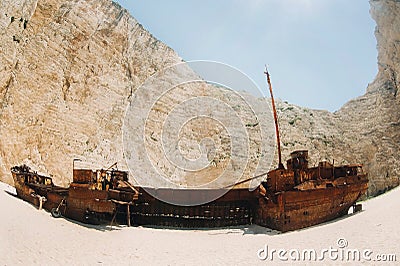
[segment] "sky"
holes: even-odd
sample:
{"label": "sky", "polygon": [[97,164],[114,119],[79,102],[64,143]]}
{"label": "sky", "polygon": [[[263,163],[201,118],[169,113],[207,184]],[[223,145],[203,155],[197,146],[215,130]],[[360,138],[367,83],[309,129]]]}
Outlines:
{"label": "sky", "polygon": [[116,0],[153,35],[176,51],[185,61],[198,60],[209,60],[228,64],[242,71],[252,79],[261,90],[265,91],[267,87],[264,74],[264,64],[268,65],[274,90],[274,96],[290,103],[310,108],[336,111],[349,100],[365,93],[368,83],[372,82],[377,73],[377,59],[376,40],[374,35],[375,25],[369,14],[369,1],[365,0],[206,0],[199,1],[185,0],[148,0],[144,1]]}

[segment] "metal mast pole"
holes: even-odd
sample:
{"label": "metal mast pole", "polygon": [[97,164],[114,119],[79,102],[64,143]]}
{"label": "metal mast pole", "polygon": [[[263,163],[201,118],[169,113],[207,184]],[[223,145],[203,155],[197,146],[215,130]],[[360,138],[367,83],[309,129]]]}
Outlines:
{"label": "metal mast pole", "polygon": [[284,167],[282,163],[281,154],[280,138],[279,131],[278,120],[275,103],[273,95],[272,87],[269,73],[267,68],[266,66],[265,73],[267,78],[267,82],[269,86],[269,89],[271,97],[273,112],[275,124],[276,133],[278,152],[278,156],[279,160],[278,169],[284,169]]}

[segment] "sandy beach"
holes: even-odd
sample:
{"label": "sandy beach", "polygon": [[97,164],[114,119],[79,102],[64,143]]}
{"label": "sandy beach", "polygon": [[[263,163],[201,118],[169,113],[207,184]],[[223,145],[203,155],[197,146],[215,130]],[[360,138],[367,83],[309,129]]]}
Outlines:
{"label": "sandy beach", "polygon": [[[299,262],[309,264],[320,262],[324,264],[377,264],[387,265],[395,263],[378,261],[384,259],[389,260],[400,260],[400,230],[397,222],[400,212],[398,205],[400,197],[400,187],[376,198],[363,202],[363,211],[340,219],[307,229],[282,234],[259,226],[244,226],[235,228],[187,230],[143,227],[89,226],[61,218],[57,219],[51,217],[50,213],[43,210],[38,210],[33,206],[13,196],[15,188],[0,182],[0,201],[2,212],[0,223],[0,255],[3,265],[30,265],[34,264],[47,265],[135,265],[139,264],[174,265],[192,265],[196,264],[219,265],[244,265]],[[359,261],[342,257],[340,252],[350,250],[369,251],[365,260],[362,254]],[[315,249],[318,258],[303,257],[304,250]],[[321,260],[324,249],[337,249],[340,253],[329,256],[328,251]],[[278,256],[278,252],[270,254],[273,249],[287,251]],[[266,248],[269,255],[264,261]]]}

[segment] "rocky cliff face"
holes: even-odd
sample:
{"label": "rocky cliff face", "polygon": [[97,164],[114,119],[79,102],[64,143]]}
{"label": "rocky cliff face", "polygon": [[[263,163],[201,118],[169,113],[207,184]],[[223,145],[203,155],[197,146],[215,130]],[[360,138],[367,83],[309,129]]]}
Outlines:
{"label": "rocky cliff face", "polygon": [[344,105],[338,113],[342,121],[343,135],[351,150],[359,150],[355,157],[366,165],[372,182],[370,191],[374,193],[399,185],[400,171],[400,98],[398,94],[400,77],[400,0],[371,0],[371,14],[377,25],[375,33],[377,39],[378,63],[379,72],[375,80],[368,86],[366,94]]}
{"label": "rocky cliff face", "polygon": [[29,0],[23,1],[3,0],[0,5],[0,100],[0,172],[4,181],[12,183],[9,171],[11,165],[25,163],[42,172],[53,174],[56,182],[66,185],[72,176],[72,158],[82,158],[98,167],[104,167],[116,161],[123,162],[121,131],[123,116],[129,97],[136,87],[160,68],[181,60],[173,50],[157,40],[121,7],[110,1],[96,1]]}
{"label": "rocky cliff face", "polygon": [[[174,51],[156,39],[120,6],[108,0],[77,1],[73,0],[3,0],[0,5],[0,175],[2,180],[12,184],[9,168],[17,164],[25,163],[44,173],[53,174],[56,183],[65,185],[71,180],[72,158],[82,158],[93,167],[105,167],[117,161],[124,168],[122,129],[126,107],[131,103],[141,84],[153,74],[166,67],[182,61]],[[400,60],[400,2],[393,0],[371,0],[371,14],[377,23],[376,33],[379,55],[379,73],[364,95],[347,103],[336,113],[307,109],[281,102],[278,105],[282,136],[283,158],[287,158],[290,152],[296,149],[309,149],[312,163],[325,159],[333,160],[337,163],[364,163],[371,179],[370,193],[375,194],[381,190],[398,185],[400,174],[400,112],[398,91]],[[181,183],[197,182],[203,178],[208,181],[210,175],[217,174],[226,169],[237,170],[229,152],[223,145],[232,145],[227,139],[226,128],[211,121],[187,124],[183,131],[179,149],[190,158],[197,158],[198,152],[207,147],[207,140],[221,145],[221,154],[216,162],[212,158],[202,174],[194,176],[171,167],[166,158],[157,158],[160,136],[159,123],[153,122],[172,110],[172,103],[181,101],[176,95],[166,95],[152,110],[152,115],[145,132],[152,163],[159,163]],[[195,96],[209,96],[220,99],[229,98],[225,102],[240,113],[250,140],[250,163],[241,168],[248,176],[253,174],[258,160],[267,157],[273,149],[261,152],[257,149],[261,142],[259,121],[253,121],[241,99],[228,92],[215,91],[214,86],[190,86],[181,91],[188,98]],[[260,114],[264,107],[262,100],[248,99]],[[206,139],[199,149],[196,142]]]}

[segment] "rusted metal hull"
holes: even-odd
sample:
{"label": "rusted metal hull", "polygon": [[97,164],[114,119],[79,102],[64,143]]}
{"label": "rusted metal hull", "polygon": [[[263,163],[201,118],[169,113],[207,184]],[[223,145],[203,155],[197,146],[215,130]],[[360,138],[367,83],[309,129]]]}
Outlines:
{"label": "rusted metal hull", "polygon": [[[140,196],[134,205],[132,218],[136,225],[156,225],[177,227],[194,228],[205,227],[207,228],[251,224],[255,213],[254,211],[257,203],[257,192],[246,189],[234,189],[227,191],[223,191],[215,189],[191,190],[165,189],[147,189],[139,188]],[[184,202],[192,201],[194,196],[198,199],[206,198],[207,195],[216,195],[225,192],[223,196],[211,202],[205,204],[194,206],[178,206],[163,202],[157,199],[157,195],[161,196],[172,195]]]}
{"label": "rusted metal hull", "polygon": [[257,210],[257,217],[255,223],[264,226],[284,232],[303,228],[329,221],[347,214],[350,207],[354,205],[357,200],[365,193],[369,185],[365,180],[358,183],[336,187],[331,187],[302,191],[286,191],[277,193],[275,199],[264,197],[259,199],[259,206]]}
{"label": "rusted metal hull", "polygon": [[[16,167],[12,172],[17,193],[19,197],[37,206],[52,212],[56,209],[59,214],[71,219],[90,224],[111,223],[142,225],[154,225],[191,228],[202,228],[221,227],[251,224],[256,224],[285,232],[299,229],[328,221],[346,214],[351,206],[366,192],[368,185],[368,180],[364,174],[357,174],[356,166],[340,167],[333,168],[328,165],[321,168],[304,168],[300,171],[288,169],[282,169],[272,170],[269,174],[268,179],[253,191],[241,188],[234,188],[229,190],[217,189],[162,189],[134,187],[127,182],[127,175],[120,171],[116,173],[111,172],[108,179],[101,177],[106,171],[74,170],[74,180],[68,188],[57,187],[52,183],[51,178],[39,175]],[[198,202],[217,195],[224,195],[208,203],[194,206],[178,206],[158,200],[162,198],[174,199],[180,202]]]}
{"label": "rusted metal hull", "polygon": [[[252,192],[247,189],[218,190],[214,189],[193,190],[138,188],[139,196],[130,204],[123,205],[118,203],[129,203],[128,199],[132,200],[132,192],[113,190],[90,190],[88,184],[71,183],[69,188],[61,188],[49,185],[43,186],[19,182],[24,179],[24,175],[13,172],[14,181],[17,193],[19,197],[39,208],[39,195],[46,199],[43,208],[49,211],[59,206],[64,198],[66,203],[60,206],[60,213],[65,217],[78,221],[91,224],[110,223],[115,214],[115,221],[121,224],[127,224],[126,216],[128,207],[130,214],[130,223],[137,225],[155,225],[192,228],[199,227],[218,227],[251,224],[255,214],[255,206],[257,202],[257,191]],[[184,201],[193,201],[213,195],[220,195],[224,193],[223,196],[212,202],[197,206],[178,206],[159,201],[156,196],[167,196]]]}
{"label": "rusted metal hull", "polygon": [[[15,189],[16,187],[17,196],[39,208],[41,199],[42,201],[42,207],[47,210],[51,210],[51,208],[60,202],[62,198],[68,196],[68,189],[66,188],[55,186],[52,183],[49,177],[27,172],[28,173],[20,173],[12,170],[12,174],[14,181]],[[51,183],[41,182],[44,180],[49,180]],[[34,181],[39,180],[36,182]]]}
{"label": "rusted metal hull", "polygon": [[[27,171],[18,171],[18,168],[13,168],[12,173],[17,194],[17,196],[39,208],[42,208],[51,212],[55,209],[64,217],[85,223],[94,224],[109,223],[112,219],[117,210],[121,204],[130,204],[138,197],[134,191],[114,190],[116,189],[102,190],[90,189],[91,184],[80,183],[74,182],[70,184],[69,188],[65,188],[56,186],[52,183],[51,178]],[[80,179],[84,179],[82,171],[76,176]],[[85,170],[90,177],[92,175],[91,171]],[[126,216],[123,221],[115,220],[122,223],[126,222]],[[42,180],[50,180],[47,184]]]}

